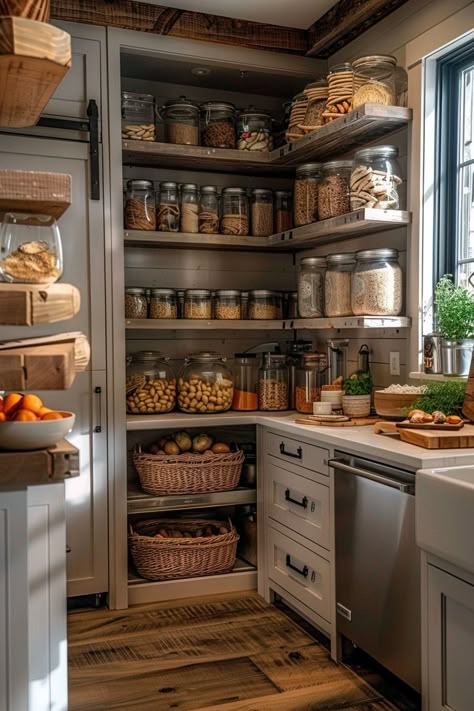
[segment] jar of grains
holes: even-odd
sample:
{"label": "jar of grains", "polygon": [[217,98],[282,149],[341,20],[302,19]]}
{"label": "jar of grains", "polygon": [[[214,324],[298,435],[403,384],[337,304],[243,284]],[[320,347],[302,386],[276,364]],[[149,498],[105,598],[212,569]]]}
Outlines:
{"label": "jar of grains", "polygon": [[352,211],[361,208],[399,209],[400,205],[398,189],[402,182],[401,173],[397,162],[398,148],[393,145],[381,145],[357,151],[354,157],[350,181],[350,206]]}
{"label": "jar of grains", "polygon": [[270,320],[282,318],[282,295],[279,291],[263,290],[254,290],[249,292],[248,317],[251,320]]}
{"label": "jar of grains", "polygon": [[150,319],[177,319],[178,315],[177,310],[176,292],[172,289],[157,288],[155,289],[151,289],[150,304]]}
{"label": "jar of grains", "polygon": [[219,234],[219,201],[216,186],[202,186],[200,190],[199,219],[199,232],[205,234]]}
{"label": "jar of grains", "polygon": [[283,411],[288,409],[289,404],[288,371],[285,355],[265,353],[262,366],[259,370],[258,381],[258,401],[260,410],[269,411]]}
{"label": "jar of grains", "polygon": [[300,166],[296,169],[296,173],[294,193],[294,223],[296,227],[316,222],[318,218],[318,197],[321,163],[308,163]]}
{"label": "jar of grains", "polygon": [[291,191],[277,190],[274,194],[274,229],[277,234],[291,229],[292,225]]}
{"label": "jar of grains", "polygon": [[185,291],[184,310],[184,319],[212,319],[212,308],[211,291],[202,289],[190,289]]}
{"label": "jar of grains", "polygon": [[324,119],[323,114],[326,109],[326,105],[328,97],[328,85],[326,79],[321,79],[307,85],[303,91],[308,100],[306,111],[304,118],[300,126],[306,134],[313,131],[324,125]]}
{"label": "jar of grains", "polygon": [[236,115],[235,106],[230,103],[215,101],[210,101],[200,105],[201,123],[201,141],[203,146],[227,149],[234,149],[236,146],[236,134],[235,123]]}
{"label": "jar of grains", "polygon": [[162,182],[160,185],[158,210],[157,225],[159,231],[172,232],[178,232],[180,225],[180,210],[178,188],[176,182]]}
{"label": "jar of grains", "polygon": [[125,290],[125,319],[147,319],[147,304],[148,302],[145,289],[136,287],[127,287]]}
{"label": "jar of grains", "polygon": [[352,276],[355,265],[355,256],[352,252],[343,254],[332,254],[327,257],[327,268],[325,276],[325,311],[327,317],[335,317],[352,315],[351,300]]}
{"label": "jar of grains", "polygon": [[323,317],[325,312],[324,295],[324,289],[325,273],[327,262],[326,257],[307,257],[300,260],[300,269],[298,277],[298,309],[299,313],[302,318],[319,318]]}
{"label": "jar of grains", "polygon": [[211,352],[202,352],[190,355],[186,358],[184,367],[178,380],[178,405],[182,411],[190,413],[212,413],[223,412],[231,408],[233,397],[233,377],[232,373],[225,363],[225,359],[219,353]]}
{"label": "jar of grains", "polygon": [[137,140],[153,142],[156,138],[155,121],[155,100],[153,95],[136,93],[123,91],[121,95],[122,127],[122,139],[127,140]]}
{"label": "jar of grains", "polygon": [[398,250],[394,249],[384,248],[382,249],[364,250],[356,253],[356,265],[352,282],[352,310],[355,315],[380,316],[396,316],[400,314],[402,307],[402,271],[398,261]]}
{"label": "jar of grains", "polygon": [[129,356],[127,360],[126,383],[127,412],[133,414],[159,414],[170,412],[176,405],[176,378],[167,358],[159,351],[140,351]]}
{"label": "jar of grains", "polygon": [[199,145],[199,106],[182,95],[180,98],[167,101],[162,109],[161,114],[164,122],[166,141],[173,144],[190,145]]}
{"label": "jar of grains", "polygon": [[253,353],[236,353],[234,356],[234,392],[232,405],[232,409],[238,411],[253,411],[258,409],[258,367],[257,354]]}
{"label": "jar of grains", "polygon": [[354,109],[367,103],[372,103],[386,105],[396,105],[396,100],[395,79],[396,57],[385,55],[372,55],[359,58],[352,62],[353,73],[353,96],[352,105]]}
{"label": "jar of grains", "polygon": [[252,235],[256,237],[266,237],[273,234],[273,194],[271,189],[261,189],[257,188],[252,190],[251,195],[251,223]]}
{"label": "jar of grains", "polygon": [[135,179],[127,181],[127,189],[125,197],[125,226],[127,229],[140,230],[156,230],[156,220],[155,197],[153,182],[148,180],[140,180]]}
{"label": "jar of grains", "polygon": [[303,363],[296,370],[295,397],[295,407],[298,412],[306,414],[313,414],[313,403],[320,401],[321,387],[325,382],[327,360],[324,354],[309,352],[303,353]]}
{"label": "jar of grains", "polygon": [[325,124],[351,111],[352,105],[353,79],[353,71],[351,62],[337,64],[330,68],[327,79],[328,81],[328,98],[325,111],[323,113]]}
{"label": "jar of grains", "polygon": [[352,165],[352,161],[344,160],[337,160],[323,164],[321,171],[321,181],[319,185],[318,204],[318,216],[320,220],[336,217],[350,212],[350,180]]}
{"label": "jar of grains", "polygon": [[240,291],[236,290],[217,290],[215,300],[215,318],[218,320],[241,320],[241,304]]}
{"label": "jar of grains", "polygon": [[270,115],[266,113],[257,111],[253,106],[246,111],[241,112],[238,117],[238,149],[241,150],[264,152],[273,150],[272,119]]}
{"label": "jar of grains", "polygon": [[181,204],[180,227],[182,233],[199,233],[199,200],[198,185],[189,183],[187,184],[183,184],[181,190]]}
{"label": "jar of grains", "polygon": [[244,236],[249,234],[249,210],[247,194],[245,188],[233,187],[223,188],[222,195],[222,204],[221,233],[227,235],[233,235]]}

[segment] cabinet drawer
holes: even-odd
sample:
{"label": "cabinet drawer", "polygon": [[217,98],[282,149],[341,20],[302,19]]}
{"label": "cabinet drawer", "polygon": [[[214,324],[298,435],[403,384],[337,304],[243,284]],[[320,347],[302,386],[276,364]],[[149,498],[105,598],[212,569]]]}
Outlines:
{"label": "cabinet drawer", "polygon": [[280,467],[268,458],[265,470],[266,489],[265,493],[266,507],[266,514],[315,543],[329,550],[329,487],[288,471]]}
{"label": "cabinet drawer", "polygon": [[329,450],[313,445],[304,443],[290,437],[271,433],[267,433],[266,442],[266,452],[282,460],[320,473],[329,476],[329,471],[327,461],[329,454]]}
{"label": "cabinet drawer", "polygon": [[330,621],[330,563],[323,558],[275,530],[269,526],[267,530],[267,566],[268,578],[274,581],[300,601],[327,621]]}

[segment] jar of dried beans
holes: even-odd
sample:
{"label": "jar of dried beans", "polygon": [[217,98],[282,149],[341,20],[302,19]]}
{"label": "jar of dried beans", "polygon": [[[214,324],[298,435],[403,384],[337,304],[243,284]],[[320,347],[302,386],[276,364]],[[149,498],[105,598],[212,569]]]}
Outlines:
{"label": "jar of dried beans", "polygon": [[273,194],[271,190],[257,188],[252,190],[251,195],[251,223],[252,235],[258,237],[266,237],[273,234]]}
{"label": "jar of dried beans", "polygon": [[249,107],[249,110],[239,114],[238,121],[238,146],[239,150],[266,152],[273,150],[272,119],[269,114],[255,110],[255,107]]}
{"label": "jar of dried beans", "polygon": [[380,145],[358,151],[354,157],[350,181],[350,202],[351,210],[356,210],[361,208],[400,209],[400,202],[398,189],[402,182],[400,169],[397,162],[398,152],[397,146],[391,145]]}
{"label": "jar of dried beans", "polygon": [[156,219],[155,196],[153,182],[148,180],[138,180],[134,179],[127,182],[127,189],[125,197],[125,228],[135,230],[156,230]]}
{"label": "jar of dried beans", "polygon": [[137,287],[127,287],[125,290],[125,319],[146,319],[148,311],[148,301],[145,289]]}
{"label": "jar of dried beans", "polygon": [[180,210],[178,188],[176,182],[162,182],[160,185],[157,224],[158,230],[168,232],[178,232],[180,227]]}
{"label": "jar of dried beans", "polygon": [[176,402],[176,377],[167,359],[159,351],[141,351],[128,356],[126,379],[127,412],[134,414],[147,415],[167,413],[174,409]]}
{"label": "jar of dried beans", "polygon": [[235,123],[236,115],[235,106],[230,103],[214,101],[210,101],[200,105],[201,121],[201,137],[203,146],[231,149],[236,148],[236,134]]}
{"label": "jar of dried beans", "polygon": [[249,234],[249,210],[247,194],[244,188],[235,187],[223,188],[222,195],[222,204],[221,233],[227,235],[233,235],[244,236]]}
{"label": "jar of dried beans", "polygon": [[248,317],[251,320],[270,320],[283,318],[282,311],[282,295],[279,291],[265,290],[254,290],[249,292]]}
{"label": "jar of dried beans", "polygon": [[136,93],[123,91],[121,97],[122,121],[122,139],[127,140],[137,140],[153,142],[156,138],[155,121],[155,100],[153,95]]}
{"label": "jar of dried beans", "polygon": [[216,186],[202,186],[200,192],[199,217],[199,232],[205,234],[219,234],[219,201]]}
{"label": "jar of dried beans", "polygon": [[155,319],[175,319],[178,317],[177,310],[176,292],[172,289],[156,288],[151,290],[150,303],[150,318]]}
{"label": "jar of dried beans", "polygon": [[265,411],[283,411],[288,409],[289,405],[288,370],[286,363],[286,355],[267,353],[264,356],[263,366],[259,369],[258,382],[258,395],[259,409]]}
{"label": "jar of dried beans", "polygon": [[199,199],[198,186],[195,184],[182,184],[181,195],[181,209],[180,222],[181,232],[186,233],[198,233],[199,229]]}
{"label": "jar of dried beans", "polygon": [[321,163],[308,163],[300,166],[296,169],[296,173],[294,193],[294,224],[297,227],[316,222],[318,218],[318,198]]}
{"label": "jar of dried beans", "polygon": [[321,181],[319,185],[318,204],[318,218],[322,220],[334,217],[350,212],[350,178],[352,166],[352,161],[344,160],[337,160],[323,164],[321,170]]}
{"label": "jar of dried beans", "polygon": [[291,229],[292,225],[292,216],[291,195],[291,191],[281,190],[277,190],[274,194],[274,229],[276,233],[284,232]]}
{"label": "jar of dried beans", "polygon": [[216,352],[203,352],[189,355],[186,359],[178,381],[178,405],[183,412],[200,414],[224,412],[232,406],[234,384],[232,372],[226,364],[226,359]]}
{"label": "jar of dried beans", "polygon": [[183,96],[178,99],[168,100],[162,109],[161,114],[164,122],[166,141],[173,144],[190,145],[199,145],[199,109],[198,105]]}
{"label": "jar of dried beans", "polygon": [[325,378],[327,362],[325,354],[307,352],[303,354],[303,363],[296,370],[295,397],[295,405],[298,412],[306,414],[313,414],[313,403],[320,401],[321,387],[325,382]]}
{"label": "jar of dried beans", "polygon": [[211,291],[203,289],[190,289],[185,292],[184,309],[184,319],[212,319],[212,310]]}
{"label": "jar of dried beans", "polygon": [[300,271],[298,277],[298,309],[299,313],[302,318],[320,318],[324,316],[324,284],[327,262],[325,257],[307,257],[300,260]]}
{"label": "jar of dried beans", "polygon": [[236,290],[217,290],[215,300],[215,318],[218,320],[241,320],[241,306],[240,291]]}
{"label": "jar of dried beans", "polygon": [[60,232],[57,222],[48,215],[37,214],[5,213],[0,231],[0,280],[11,282],[35,284],[50,284],[55,282],[61,277],[63,270],[63,258]]}
{"label": "jar of dried beans", "polygon": [[387,248],[360,251],[355,254],[356,264],[352,281],[352,310],[355,315],[376,316],[396,316],[400,314],[402,309],[402,271],[398,261],[398,250]]}
{"label": "jar of dried beans", "polygon": [[367,103],[387,105],[396,105],[396,100],[395,79],[396,57],[385,55],[371,55],[363,57],[357,59],[352,62],[353,74],[353,96],[352,105],[354,109]]}
{"label": "jar of dried beans", "polygon": [[352,277],[355,266],[355,257],[353,253],[327,255],[327,269],[325,275],[325,311],[327,317],[334,317],[347,316],[352,314],[351,301]]}
{"label": "jar of dried beans", "polygon": [[329,70],[327,79],[328,83],[328,97],[325,110],[323,113],[324,120],[327,123],[351,111],[352,107],[353,79],[353,70],[350,62],[333,65]]}

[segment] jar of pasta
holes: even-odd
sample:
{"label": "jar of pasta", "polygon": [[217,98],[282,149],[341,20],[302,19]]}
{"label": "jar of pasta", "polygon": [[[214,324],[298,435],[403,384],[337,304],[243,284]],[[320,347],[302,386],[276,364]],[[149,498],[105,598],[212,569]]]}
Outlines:
{"label": "jar of pasta", "polygon": [[355,266],[355,255],[351,253],[336,254],[328,255],[327,260],[327,267],[325,275],[325,311],[327,317],[336,317],[352,315],[351,299],[352,283],[352,277]]}
{"label": "jar of pasta", "polygon": [[198,233],[199,229],[199,200],[198,185],[189,183],[187,184],[183,184],[181,190],[181,211],[180,220],[181,232],[186,233]]}
{"label": "jar of pasta", "polygon": [[189,289],[185,292],[184,309],[184,319],[212,319],[212,308],[211,291],[203,289]]}
{"label": "jar of pasta", "polygon": [[209,185],[207,186],[202,186],[200,192],[200,196],[199,213],[198,217],[199,221],[199,232],[205,234],[219,234],[219,201],[216,186]]}
{"label": "jar of pasta", "polygon": [[272,190],[268,189],[254,188],[251,194],[251,227],[252,235],[258,237],[266,237],[273,234],[273,195]]}
{"label": "jar of pasta", "polygon": [[244,236],[249,234],[249,210],[247,194],[245,188],[235,187],[223,188],[222,195],[222,204],[221,233],[227,235],[233,235]]}
{"label": "jar of pasta", "polygon": [[308,163],[300,166],[296,169],[296,173],[294,193],[294,221],[295,227],[297,227],[316,222],[318,218],[318,199],[319,185],[321,174],[320,169],[322,164],[318,163]]}
{"label": "jar of pasta", "polygon": [[355,154],[350,179],[350,206],[352,211],[362,208],[376,208],[385,210],[392,209],[396,210],[400,208],[399,194],[398,189],[402,182],[401,173],[397,160],[398,154],[398,148],[394,145],[381,145],[360,150]]}
{"label": "jar of pasta", "polygon": [[122,139],[127,140],[136,140],[154,142],[156,138],[155,121],[155,100],[153,95],[122,91],[121,98],[122,120]]}
{"label": "jar of pasta", "polygon": [[134,179],[127,182],[127,188],[125,198],[125,228],[133,230],[156,230],[156,220],[155,197],[153,182],[148,180],[140,180]]}
{"label": "jar of pasta", "polygon": [[328,219],[334,217],[350,212],[350,178],[352,166],[352,161],[344,160],[337,160],[322,164],[321,173],[321,181],[319,185],[318,200],[318,216],[320,220]]}
{"label": "jar of pasta", "polygon": [[178,232],[180,227],[180,211],[178,187],[175,182],[162,182],[160,184],[157,225],[159,231],[172,232]]}
{"label": "jar of pasta", "polygon": [[352,105],[354,109],[367,103],[387,105],[395,105],[396,101],[395,78],[396,58],[388,55],[371,55],[359,58],[352,62],[353,74],[353,94]]}

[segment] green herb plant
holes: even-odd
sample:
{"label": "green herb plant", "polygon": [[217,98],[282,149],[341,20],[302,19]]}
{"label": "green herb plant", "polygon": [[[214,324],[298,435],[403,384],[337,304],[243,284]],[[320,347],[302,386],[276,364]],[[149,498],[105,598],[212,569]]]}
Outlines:
{"label": "green herb plant", "polygon": [[456,286],[453,282],[451,275],[447,274],[440,279],[435,288],[435,294],[434,298],[436,309],[438,329],[445,340],[462,340],[474,337],[474,293],[464,287]]}
{"label": "green herb plant", "polygon": [[466,387],[466,383],[461,381],[454,381],[450,382],[431,382],[426,385],[425,393],[417,400],[412,405],[409,409],[419,409],[430,414],[437,410],[441,411],[446,415],[455,415],[462,416],[462,409]]}
{"label": "green herb plant", "polygon": [[373,383],[370,373],[365,373],[357,372],[352,374],[349,378],[344,381],[344,390],[346,396],[356,396],[369,395],[372,393]]}

